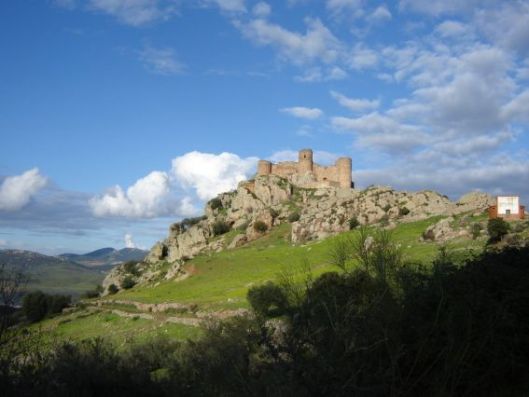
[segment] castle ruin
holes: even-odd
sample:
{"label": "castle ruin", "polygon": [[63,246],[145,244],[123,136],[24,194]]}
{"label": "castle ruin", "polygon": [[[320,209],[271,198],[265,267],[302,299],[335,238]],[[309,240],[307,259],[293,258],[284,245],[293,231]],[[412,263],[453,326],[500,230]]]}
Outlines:
{"label": "castle ruin", "polygon": [[266,160],[259,160],[257,175],[276,175],[288,179],[297,185],[310,188],[329,187],[351,188],[355,186],[352,181],[352,159],[349,157],[341,157],[336,160],[335,165],[326,167],[313,163],[313,151],[310,149],[304,149],[299,151],[299,158],[298,162],[290,161],[281,162],[276,164]]}

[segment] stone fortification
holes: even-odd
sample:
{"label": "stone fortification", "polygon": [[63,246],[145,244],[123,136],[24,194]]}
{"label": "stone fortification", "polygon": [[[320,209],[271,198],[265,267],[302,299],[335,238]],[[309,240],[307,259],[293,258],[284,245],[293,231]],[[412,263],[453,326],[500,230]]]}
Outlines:
{"label": "stone fortification", "polygon": [[292,183],[297,186],[308,188],[338,187],[343,188],[352,188],[354,185],[352,181],[352,160],[348,157],[342,157],[337,160],[335,165],[326,167],[314,163],[313,158],[313,151],[310,149],[304,149],[299,151],[299,157],[298,162],[289,161],[276,164],[266,160],[259,160],[257,175],[275,175],[287,179]]}

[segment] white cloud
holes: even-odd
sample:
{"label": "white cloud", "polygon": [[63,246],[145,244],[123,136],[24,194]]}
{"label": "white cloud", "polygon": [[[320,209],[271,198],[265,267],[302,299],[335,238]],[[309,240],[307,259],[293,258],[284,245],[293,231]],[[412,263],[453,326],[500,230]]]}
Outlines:
{"label": "white cloud", "polygon": [[128,248],[137,248],[136,245],[133,240],[133,236],[129,233],[127,233],[124,235],[124,239],[125,247]]}
{"label": "white cloud", "polygon": [[300,118],[312,120],[319,118],[323,115],[323,111],[318,108],[310,108],[298,106],[299,107],[293,107],[283,108],[279,110],[282,112],[288,114],[295,117]]}
{"label": "white cloud", "polygon": [[46,178],[40,174],[38,168],[33,168],[20,175],[6,177],[0,186],[0,211],[15,211],[20,209],[29,203],[32,197],[39,191],[46,186],[47,182]]}
{"label": "white cloud", "polygon": [[253,15],[260,18],[264,18],[270,15],[271,11],[271,6],[267,3],[262,1],[257,3],[256,3],[252,10]]}
{"label": "white cloud", "polygon": [[222,192],[233,190],[239,182],[245,180],[255,172],[257,158],[252,157],[246,158],[241,158],[235,154],[225,152],[218,155],[194,151],[176,158],[172,162],[172,167],[171,174],[180,185],[186,188],[194,188],[200,200],[207,200]]}
{"label": "white cloud", "polygon": [[7,246],[8,242],[6,241],[8,240],[0,239],[0,247],[3,247]]}
{"label": "white cloud", "polygon": [[351,69],[358,70],[366,69],[371,68],[377,65],[379,60],[377,53],[373,50],[360,43],[357,43],[348,55],[347,60],[348,65]]}
{"label": "white cloud", "polygon": [[169,177],[166,172],[154,171],[137,181],[125,191],[118,185],[109,190],[106,194],[90,199],[90,205],[95,216],[101,217],[110,216],[117,216],[135,218],[151,218],[170,214],[175,212],[169,203],[170,193]]}
{"label": "white cloud", "polygon": [[219,7],[222,11],[233,12],[244,12],[246,11],[245,0],[204,0],[202,1],[206,4],[213,4]]}
{"label": "white cloud", "polygon": [[141,26],[159,20],[164,20],[168,19],[175,14],[177,10],[174,2],[162,0],[89,0],[89,7],[95,11],[102,12],[113,16],[123,23],[133,26]]}
{"label": "white cloud", "polygon": [[185,70],[185,65],[177,60],[174,50],[170,48],[154,48],[150,46],[145,46],[139,53],[140,59],[148,70],[154,73],[162,75],[174,75],[183,73]]}
{"label": "white cloud", "polygon": [[363,1],[361,0],[326,0],[326,8],[334,13],[345,12],[343,11],[348,10],[357,13],[362,13]]}
{"label": "white cloud", "polygon": [[380,104],[380,100],[373,100],[353,98],[346,97],[346,96],[335,91],[331,91],[331,96],[338,101],[340,105],[349,109],[354,112],[360,112],[373,110],[378,108]]}
{"label": "white cloud", "polygon": [[438,16],[448,14],[455,14],[470,12],[475,6],[480,4],[491,3],[489,0],[467,0],[463,1],[457,0],[400,0],[399,6],[401,10],[408,10],[433,16]]}
{"label": "white cloud", "polygon": [[460,38],[463,35],[467,34],[469,30],[468,26],[458,21],[450,20],[446,20],[441,23],[436,27],[435,31],[443,37],[456,37]]}
{"label": "white cloud", "polygon": [[391,13],[385,5],[380,5],[367,17],[368,21],[372,23],[376,23],[386,21],[391,19],[392,18],[392,14]]}
{"label": "white cloud", "polygon": [[336,61],[342,49],[342,44],[322,22],[318,19],[306,18],[307,29],[305,34],[290,31],[276,24],[271,23],[263,19],[255,19],[245,24],[241,23],[236,24],[245,36],[256,43],[262,45],[269,45],[277,48],[281,57],[295,64],[304,64],[312,62],[319,61],[326,63],[331,63]]}
{"label": "white cloud", "polygon": [[294,80],[300,82],[308,83],[319,82],[333,81],[342,80],[348,77],[348,73],[341,68],[337,66],[332,66],[334,67],[322,69],[321,67],[313,67],[308,69],[301,75],[295,76]]}

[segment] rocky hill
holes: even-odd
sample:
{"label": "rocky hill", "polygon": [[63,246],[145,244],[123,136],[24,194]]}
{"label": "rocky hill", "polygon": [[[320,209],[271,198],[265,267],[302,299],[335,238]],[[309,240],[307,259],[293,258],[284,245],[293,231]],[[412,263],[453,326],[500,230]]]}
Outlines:
{"label": "rocky hill", "polygon": [[183,277],[182,263],[200,253],[215,252],[242,246],[258,238],[277,226],[286,223],[292,223],[290,239],[293,245],[320,239],[349,230],[357,225],[377,224],[391,229],[398,222],[410,222],[438,215],[449,216],[465,213],[480,213],[493,203],[493,198],[487,194],[475,192],[466,195],[456,202],[451,201],[448,197],[429,190],[417,192],[398,191],[386,186],[372,186],[362,190],[329,187],[316,189],[302,188],[293,181],[273,175],[259,176],[252,180],[241,182],[235,191],[220,194],[206,204],[204,216],[181,221],[170,226],[169,235],[165,240],[156,243],[144,260],[133,269],[124,270],[122,264],[113,269],[102,283],[105,288],[112,284],[119,287],[126,277],[134,277],[133,283],[144,283],[166,278]]}

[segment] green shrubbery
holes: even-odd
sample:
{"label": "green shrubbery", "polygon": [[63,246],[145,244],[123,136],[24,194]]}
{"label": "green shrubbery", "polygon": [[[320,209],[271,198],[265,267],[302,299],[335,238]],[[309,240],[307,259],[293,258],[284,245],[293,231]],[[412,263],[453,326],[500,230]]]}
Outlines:
{"label": "green shrubbery", "polygon": [[[285,284],[269,283],[251,288],[248,297],[258,316],[208,324],[200,340],[184,343],[164,338],[117,347],[98,339],[81,342],[67,342],[47,350],[30,343],[12,353],[12,346],[2,351],[0,362],[0,381],[3,396],[91,396],[95,395],[184,396],[350,396],[473,396],[488,397],[529,395],[529,304],[529,248],[508,248],[500,252],[490,251],[456,266],[446,251],[441,251],[432,271],[424,266],[396,262],[390,235],[370,236],[379,242],[353,247],[353,255],[368,264],[342,272],[330,272],[302,283],[296,299],[290,299],[291,289]],[[356,243],[368,241],[367,237],[358,239]],[[280,319],[267,320],[280,314]]]}
{"label": "green shrubbery", "polygon": [[230,231],[231,230],[231,226],[226,222],[222,220],[218,220],[213,224],[212,229],[214,235],[217,236],[224,234]]}
{"label": "green shrubbery", "polygon": [[124,278],[121,283],[121,287],[124,289],[129,289],[135,286],[136,284],[136,283],[132,277],[128,276]]}
{"label": "green shrubbery", "polygon": [[254,230],[260,233],[263,233],[267,231],[268,227],[263,221],[256,221],[253,225]]}
{"label": "green shrubbery", "polygon": [[359,226],[360,224],[357,218],[355,217],[354,217],[350,219],[348,223],[349,223],[349,229],[352,230],[353,230]]}
{"label": "green shrubbery", "polygon": [[293,212],[289,215],[288,220],[291,223],[299,221],[300,217],[300,213],[297,211],[295,212]]}
{"label": "green shrubbery", "polygon": [[487,229],[489,236],[489,242],[494,243],[500,241],[503,236],[507,234],[510,230],[510,226],[507,222],[500,218],[495,218],[489,220],[487,224]]}
{"label": "green shrubbery", "polygon": [[223,206],[222,202],[220,198],[217,197],[210,200],[209,205],[212,210],[214,210],[218,209],[223,208]]}
{"label": "green shrubbery", "polygon": [[119,288],[114,284],[110,284],[107,289],[108,293],[112,295],[117,293],[119,290]]}
{"label": "green shrubbery", "polygon": [[46,294],[40,291],[34,291],[36,292],[31,292],[25,295],[23,299],[22,306],[23,313],[30,322],[37,322],[50,315],[59,313],[71,304],[71,296],[63,295],[52,295]]}

